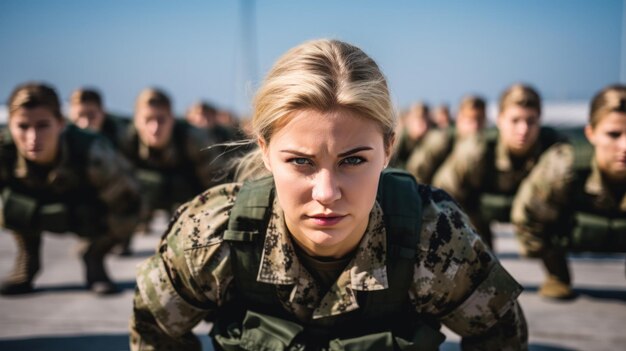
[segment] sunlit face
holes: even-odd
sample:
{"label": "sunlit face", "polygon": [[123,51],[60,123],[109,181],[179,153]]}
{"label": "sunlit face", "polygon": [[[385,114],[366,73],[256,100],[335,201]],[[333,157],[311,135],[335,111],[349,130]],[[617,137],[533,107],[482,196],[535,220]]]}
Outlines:
{"label": "sunlit face", "polygon": [[198,107],[193,107],[187,112],[186,118],[188,122],[196,127],[201,128],[207,128],[212,127],[215,123],[215,116],[214,116]]}
{"label": "sunlit face", "polygon": [[502,111],[497,120],[497,125],[501,139],[504,144],[511,154],[521,156],[525,155],[534,145],[538,138],[540,130],[540,117],[538,111],[532,108],[528,108],[515,105],[510,105]]}
{"label": "sunlit face", "polygon": [[413,140],[417,140],[423,136],[429,129],[429,125],[427,119],[423,116],[416,112],[410,112],[410,114],[405,118],[404,123],[408,136]]}
{"label": "sunlit face", "polygon": [[101,131],[105,118],[105,114],[102,108],[95,103],[88,103],[72,103],[70,107],[70,115],[69,113],[70,120],[80,128],[87,129],[97,132]]}
{"label": "sunlit face", "polygon": [[456,125],[457,134],[461,137],[464,137],[478,133],[482,129],[484,128],[485,120],[485,115],[484,110],[475,108],[467,107],[460,110],[457,116]]}
{"label": "sunlit face", "polygon": [[588,139],[594,147],[597,164],[600,170],[611,179],[621,182],[626,182],[626,113],[620,112],[610,112],[599,120],[599,121],[593,129],[589,124],[586,128],[585,132]]}
{"label": "sunlit face", "polygon": [[156,149],[162,149],[168,144],[171,138],[174,123],[174,119],[171,113],[167,108],[151,106],[147,104],[140,104],[135,111],[134,124],[137,130],[140,140],[147,146]]}
{"label": "sunlit face", "polygon": [[10,132],[19,153],[23,157],[27,160],[37,164],[44,165],[52,163],[56,158],[59,146],[59,139],[64,126],[63,120],[56,118],[52,112],[48,109],[43,107],[37,107],[30,109],[21,108],[12,113],[9,119],[9,126]]}
{"label": "sunlit face", "polygon": [[286,224],[296,243],[312,256],[341,257],[356,247],[367,227],[369,215],[375,200],[380,174],[389,160],[389,150],[385,148],[382,132],[377,123],[345,109],[340,109],[330,112],[320,112],[312,110],[305,110],[294,113],[288,122],[273,135],[269,145],[260,140],[265,166],[273,173],[279,203],[284,212]]}

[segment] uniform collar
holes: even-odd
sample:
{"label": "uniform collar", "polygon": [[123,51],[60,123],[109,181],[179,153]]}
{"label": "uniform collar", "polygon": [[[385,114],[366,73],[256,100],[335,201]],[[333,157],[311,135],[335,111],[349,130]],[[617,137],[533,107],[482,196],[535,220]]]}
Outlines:
{"label": "uniform collar", "polygon": [[356,297],[356,291],[366,291],[379,290],[388,288],[386,265],[386,236],[381,208],[376,202],[370,214],[368,226],[353,258],[324,297],[320,296],[319,287],[314,284],[311,276],[299,261],[296,254],[284,220],[284,214],[275,198],[271,216],[267,229],[257,281],[277,285],[294,285],[289,296],[289,303],[296,304],[307,300],[306,306],[313,310],[312,318],[320,318],[352,311],[359,308]]}

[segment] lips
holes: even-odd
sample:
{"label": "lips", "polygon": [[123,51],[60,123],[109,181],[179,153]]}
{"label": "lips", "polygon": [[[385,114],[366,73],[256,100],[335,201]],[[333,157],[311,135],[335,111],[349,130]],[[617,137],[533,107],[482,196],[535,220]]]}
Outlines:
{"label": "lips", "polygon": [[337,224],[343,220],[346,216],[345,215],[333,214],[321,214],[317,215],[318,214],[315,215],[307,216],[307,218],[317,225],[326,227],[327,226],[332,226]]}

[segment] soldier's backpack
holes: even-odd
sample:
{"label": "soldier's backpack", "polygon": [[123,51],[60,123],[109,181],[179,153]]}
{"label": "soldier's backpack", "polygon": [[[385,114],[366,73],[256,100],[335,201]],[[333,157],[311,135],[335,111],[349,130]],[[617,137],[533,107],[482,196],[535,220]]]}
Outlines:
{"label": "soldier's backpack", "polygon": [[256,278],[260,263],[266,230],[274,195],[273,178],[269,177],[247,183],[243,186],[231,211],[228,227],[223,237],[231,246],[236,293],[233,303],[218,313],[219,318],[215,323],[212,333],[215,350],[418,350],[436,350],[446,337],[439,332],[440,322],[425,316],[418,316],[409,300],[408,290],[413,281],[413,273],[421,223],[421,200],[417,184],[412,176],[404,171],[386,170],[381,175],[377,198],[383,210],[387,237],[387,268],[389,288],[375,291],[358,292],[359,309],[336,316],[316,319],[303,324],[283,309],[278,299],[274,285],[257,282]]}

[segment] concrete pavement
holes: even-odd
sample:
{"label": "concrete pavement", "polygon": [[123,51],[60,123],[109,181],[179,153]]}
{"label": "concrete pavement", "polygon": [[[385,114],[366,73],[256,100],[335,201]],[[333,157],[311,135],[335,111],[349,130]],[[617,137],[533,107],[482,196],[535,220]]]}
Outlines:
{"label": "concrete pavement", "polygon": [[[131,311],[135,266],[153,252],[161,231],[166,223],[162,217],[155,225],[152,235],[138,237],[134,242],[135,255],[128,258],[109,256],[107,263],[112,276],[123,288],[122,294],[106,297],[96,297],[83,288],[82,266],[76,252],[78,241],[73,237],[48,234],[43,237],[43,269],[36,281],[37,292],[26,296],[0,298],[0,350],[40,350],[115,351],[128,350],[127,326]],[[510,226],[501,225],[497,228],[496,251],[504,265],[525,288],[520,300],[529,325],[531,350],[624,350],[626,343],[626,300],[625,255],[570,256],[574,280],[574,288],[579,295],[577,299],[567,302],[553,302],[542,299],[536,293],[543,277],[538,261],[520,258],[517,254],[517,244],[511,233]],[[12,267],[15,251],[14,243],[6,232],[0,232],[0,276],[4,277]],[[458,337],[447,330],[448,339],[441,350],[459,350]],[[206,335],[210,326],[202,323],[194,331],[203,338],[204,350],[212,350]]]}

